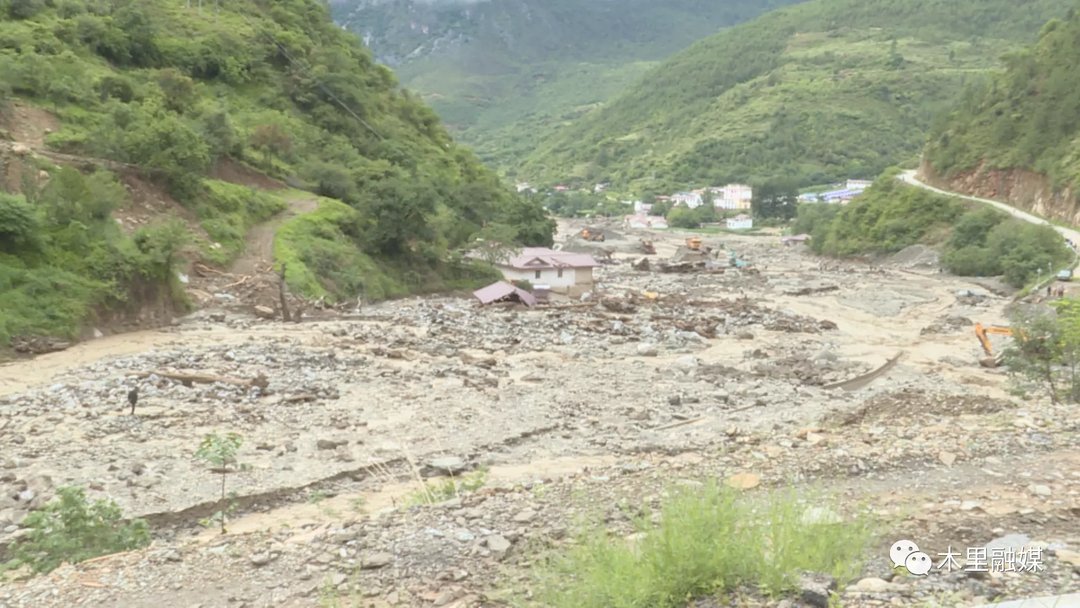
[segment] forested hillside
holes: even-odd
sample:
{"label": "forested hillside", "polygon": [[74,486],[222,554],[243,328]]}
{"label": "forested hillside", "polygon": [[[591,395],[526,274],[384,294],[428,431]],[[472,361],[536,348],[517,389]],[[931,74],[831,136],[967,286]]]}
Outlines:
{"label": "forested hillside", "polygon": [[816,0],[779,10],[707,38],[659,66],[611,104],[562,129],[531,154],[524,176],[549,182],[577,179],[589,182],[610,181],[666,190],[696,183],[792,177],[805,184],[828,183],[842,177],[874,177],[889,165],[918,157],[934,115],[947,108],[966,84],[983,80],[1004,53],[1033,38],[1047,18],[1065,14],[1072,0],[1007,0]]}
{"label": "forested hillside", "polygon": [[613,98],[662,59],[719,30],[799,0],[515,0],[464,1],[455,0],[331,0],[335,20],[363,37],[379,60],[395,68],[405,85],[421,94],[442,117],[457,138],[475,148],[483,158],[512,173],[520,159],[535,146],[540,134]]}
{"label": "forested hillside", "polygon": [[[8,193],[0,196],[0,344],[20,335],[74,335],[85,322],[109,312],[136,308],[149,300],[175,300],[175,268],[182,254],[223,265],[240,252],[248,228],[284,209],[290,197],[309,195],[301,191],[267,192],[208,178],[223,163],[250,174],[265,173],[329,198],[305,225],[290,231],[288,279],[293,288],[326,296],[375,298],[441,288],[474,275],[478,270],[451,255],[483,229],[530,245],[550,242],[553,226],[540,209],[510,193],[473,155],[453,142],[434,113],[398,86],[390,69],[377,65],[358,39],[334,25],[324,4],[307,0],[241,0],[229,2],[170,0],[6,0],[0,4],[0,101],[3,105],[5,186]],[[134,178],[162,187],[164,197],[179,203],[170,223],[165,215],[145,225],[118,224],[113,211],[130,203]],[[25,141],[29,116],[48,116],[59,124],[43,131],[44,142]]]}
{"label": "forested hillside", "polygon": [[[925,157],[933,171],[948,178],[974,170],[1008,172],[1016,170],[1036,173],[1047,178],[1051,189],[1060,192],[1067,188],[1073,192],[1065,204],[1073,208],[1060,214],[1064,217],[1075,216],[1076,194],[1080,178],[1080,159],[1075,150],[1075,141],[1080,132],[1080,72],[1075,68],[1080,60],[1080,19],[1074,9],[1063,19],[1054,19],[1045,24],[1034,47],[1010,54],[1006,59],[1006,69],[986,85],[969,89],[954,109],[935,125]],[[1022,200],[1024,192],[998,192],[1006,197],[1013,194]],[[1009,176],[1002,172],[994,180]]]}
{"label": "forested hillside", "polygon": [[942,265],[947,271],[960,276],[1001,276],[1008,284],[1019,288],[1036,279],[1049,268],[1060,269],[1072,263],[1074,255],[1051,226],[1029,223],[992,208],[907,185],[898,179],[899,170],[891,169],[884,172],[864,194],[847,205],[801,204],[792,231],[811,235],[810,247],[817,253],[832,256],[875,255],[890,254],[916,244],[932,246],[940,251]]}

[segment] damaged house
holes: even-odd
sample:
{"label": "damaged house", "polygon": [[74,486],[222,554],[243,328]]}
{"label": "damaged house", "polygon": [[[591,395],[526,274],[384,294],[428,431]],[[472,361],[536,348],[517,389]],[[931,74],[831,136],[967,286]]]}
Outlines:
{"label": "damaged house", "polygon": [[527,281],[537,289],[545,289],[572,297],[577,297],[593,289],[593,269],[600,264],[590,255],[586,254],[557,251],[548,248],[528,247],[522,249],[518,254],[496,264],[507,281]]}

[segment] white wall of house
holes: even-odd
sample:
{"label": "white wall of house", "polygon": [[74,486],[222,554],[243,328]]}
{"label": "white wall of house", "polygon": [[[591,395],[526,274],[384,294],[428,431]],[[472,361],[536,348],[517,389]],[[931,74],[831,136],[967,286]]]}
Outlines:
{"label": "white wall of house", "polygon": [[592,268],[565,268],[560,270],[548,268],[532,270],[523,270],[500,266],[499,269],[507,281],[514,281],[518,280],[527,281],[533,284],[541,284],[548,285],[553,292],[562,293],[570,293],[570,295],[579,295],[592,288],[593,280]]}
{"label": "white wall of house", "polygon": [[737,217],[739,218],[730,218],[726,220],[726,227],[731,230],[750,229],[753,227],[753,222],[752,218]]}

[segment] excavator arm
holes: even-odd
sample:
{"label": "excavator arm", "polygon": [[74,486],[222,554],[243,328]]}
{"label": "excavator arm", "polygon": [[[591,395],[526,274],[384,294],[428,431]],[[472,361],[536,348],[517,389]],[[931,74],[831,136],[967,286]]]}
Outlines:
{"label": "excavator arm", "polygon": [[1004,335],[1011,336],[1013,332],[1011,328],[1000,326],[984,326],[980,323],[975,323],[975,333],[980,342],[985,353],[990,357],[994,357],[992,345],[989,339],[988,334]]}

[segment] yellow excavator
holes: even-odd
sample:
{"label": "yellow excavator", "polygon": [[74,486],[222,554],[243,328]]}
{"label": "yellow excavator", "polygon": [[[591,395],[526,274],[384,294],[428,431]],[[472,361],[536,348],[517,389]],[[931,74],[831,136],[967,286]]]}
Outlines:
{"label": "yellow excavator", "polygon": [[977,338],[978,338],[987,357],[980,360],[980,364],[985,367],[991,368],[999,366],[999,361],[998,357],[994,355],[993,348],[989,338],[989,334],[998,335],[1013,336],[1013,330],[1006,326],[985,326],[980,323],[976,323],[974,327]]}
{"label": "yellow excavator", "polygon": [[605,241],[605,236],[602,231],[595,230],[591,230],[585,227],[579,234],[580,237],[586,241],[601,242]]}
{"label": "yellow excavator", "polygon": [[691,237],[686,239],[686,246],[689,250],[694,251],[700,251],[702,246],[702,239],[699,237]]}

